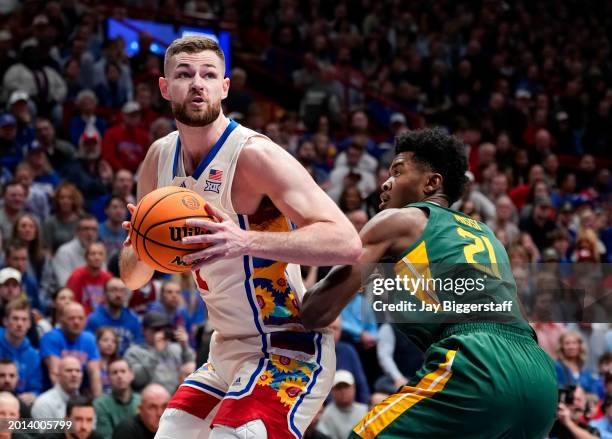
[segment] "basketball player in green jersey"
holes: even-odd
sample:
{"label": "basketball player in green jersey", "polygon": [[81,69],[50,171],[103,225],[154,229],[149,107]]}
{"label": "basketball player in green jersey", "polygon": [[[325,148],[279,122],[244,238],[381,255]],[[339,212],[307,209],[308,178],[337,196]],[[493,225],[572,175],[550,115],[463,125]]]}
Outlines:
{"label": "basketball player in green jersey", "polygon": [[[329,325],[361,287],[362,280],[377,262],[393,262],[395,275],[410,272],[457,282],[460,276],[483,282],[483,289],[462,294],[457,291],[420,291],[410,298],[433,309],[451,297],[454,308],[446,313],[431,313],[419,323],[398,323],[398,328],[425,351],[424,364],[410,382],[371,410],[353,430],[352,438],[433,438],[437,439],[498,438],[545,438],[554,421],[557,402],[557,383],[552,361],[536,342],[535,333],[521,315],[516,296],[516,288],[505,250],[486,225],[448,208],[463,192],[467,167],[464,146],[459,140],[435,128],[405,133],[396,139],[396,155],[390,167],[390,176],[383,186],[381,211],[360,232],[364,251],[358,265],[338,266],[306,293],[301,308],[304,324],[313,329]],[[462,320],[460,313],[448,318],[458,306],[468,306],[477,312]]]}

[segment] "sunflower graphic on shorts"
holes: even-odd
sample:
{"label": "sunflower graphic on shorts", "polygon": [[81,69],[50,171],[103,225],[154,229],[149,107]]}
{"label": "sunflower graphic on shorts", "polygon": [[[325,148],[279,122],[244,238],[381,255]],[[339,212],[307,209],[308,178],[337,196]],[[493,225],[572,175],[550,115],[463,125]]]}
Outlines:
{"label": "sunflower graphic on shorts", "polygon": [[270,316],[270,315],[274,310],[276,306],[272,292],[270,292],[267,288],[257,286],[255,292],[256,298],[258,305],[261,310],[262,315],[264,319]]}
{"label": "sunflower graphic on shorts", "polygon": [[304,390],[305,386],[305,382],[300,378],[289,378],[281,383],[279,391],[277,393],[282,403],[288,406],[292,406],[296,399]]}
{"label": "sunflower graphic on shorts", "polygon": [[260,375],[258,381],[257,380],[257,385],[264,386],[268,386],[272,383],[273,379],[273,375],[270,371],[266,370],[265,372]]}
{"label": "sunflower graphic on shorts", "polygon": [[277,355],[272,355],[271,357],[272,363],[274,368],[283,373],[286,373],[294,371],[299,367],[298,361],[294,359],[288,357]]}

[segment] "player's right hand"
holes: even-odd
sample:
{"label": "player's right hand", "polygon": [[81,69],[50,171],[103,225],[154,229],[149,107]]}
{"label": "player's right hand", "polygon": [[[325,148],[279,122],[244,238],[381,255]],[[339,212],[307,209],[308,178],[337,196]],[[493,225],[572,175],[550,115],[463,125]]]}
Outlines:
{"label": "player's right hand", "polygon": [[[130,235],[131,227],[131,222],[129,221],[123,221],[122,224],[122,228],[126,230],[128,234],[123,244],[124,247],[130,247],[131,245]],[[133,217],[136,207],[134,204],[128,202],[127,207],[131,217],[132,215]]]}

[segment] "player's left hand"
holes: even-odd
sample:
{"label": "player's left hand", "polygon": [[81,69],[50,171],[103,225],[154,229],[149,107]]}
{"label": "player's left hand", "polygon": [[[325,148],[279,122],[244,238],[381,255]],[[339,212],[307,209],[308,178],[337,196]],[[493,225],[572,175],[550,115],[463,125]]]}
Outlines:
{"label": "player's left hand", "polygon": [[184,237],[182,241],[185,244],[211,244],[207,248],[184,256],[183,261],[190,263],[194,261],[199,261],[193,268],[194,271],[204,265],[218,260],[234,258],[246,254],[248,247],[248,232],[242,229],[232,221],[230,217],[224,213],[214,208],[209,203],[205,206],[207,213],[213,217],[215,221],[195,219],[186,219],[187,226],[198,227],[208,230],[209,233],[200,235]]}

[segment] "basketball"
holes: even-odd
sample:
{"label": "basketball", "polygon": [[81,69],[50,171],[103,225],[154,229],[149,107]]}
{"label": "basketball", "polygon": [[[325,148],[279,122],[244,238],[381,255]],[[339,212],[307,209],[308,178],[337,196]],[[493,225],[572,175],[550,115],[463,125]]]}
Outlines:
{"label": "basketball", "polygon": [[135,252],[141,260],[156,270],[166,273],[178,273],[189,271],[195,263],[186,263],[182,260],[185,255],[207,247],[202,244],[182,244],[182,237],[191,236],[207,233],[207,231],[198,227],[190,227],[186,226],[186,220],[191,218],[215,221],[205,210],[206,201],[193,190],[172,186],[157,189],[146,195],[138,204],[131,220],[130,239]]}

